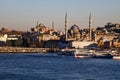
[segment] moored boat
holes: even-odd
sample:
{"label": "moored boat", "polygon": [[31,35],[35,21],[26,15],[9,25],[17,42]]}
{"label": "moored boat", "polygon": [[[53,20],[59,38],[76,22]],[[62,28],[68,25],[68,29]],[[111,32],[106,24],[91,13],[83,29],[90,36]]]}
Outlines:
{"label": "moored boat", "polygon": [[118,60],[120,60],[120,51],[114,50],[112,52],[111,50],[113,57],[113,59]]}
{"label": "moored boat", "polygon": [[113,56],[113,59],[118,60],[120,60],[120,56]]}
{"label": "moored boat", "polygon": [[109,52],[111,51],[105,51],[107,50],[103,51],[105,50],[101,51],[97,51],[95,52],[95,56],[91,57],[93,58],[104,59],[112,59],[113,57],[113,55]]}
{"label": "moored boat", "polygon": [[78,49],[80,50],[76,50],[74,54],[75,56],[75,58],[90,58],[103,59],[112,59],[113,58],[113,54],[112,56],[109,51],[100,51],[88,50],[84,49],[82,50]]}
{"label": "moored boat", "polygon": [[107,53],[105,54],[94,54],[96,55],[91,58],[103,59],[112,59],[113,57],[111,54]]}
{"label": "moored boat", "polygon": [[75,58],[92,58],[94,56],[94,52],[90,50],[82,49],[84,50],[80,49],[76,49],[78,50],[75,50],[74,55]]}
{"label": "moored boat", "polygon": [[115,54],[114,56],[113,54],[113,59],[118,60],[120,60],[120,54]]}
{"label": "moored boat", "polygon": [[75,58],[92,58],[93,55],[89,54],[75,54]]}
{"label": "moored boat", "polygon": [[63,49],[59,51],[58,55],[69,56],[74,56],[74,50],[70,49]]}

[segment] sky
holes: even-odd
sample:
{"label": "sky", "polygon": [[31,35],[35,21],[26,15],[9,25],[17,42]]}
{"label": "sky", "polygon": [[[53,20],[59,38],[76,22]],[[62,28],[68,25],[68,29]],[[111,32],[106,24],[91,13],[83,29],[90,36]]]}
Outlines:
{"label": "sky", "polygon": [[31,28],[36,26],[37,25],[37,21],[40,23],[42,23],[47,27],[51,28],[52,24],[52,21],[54,21],[55,29],[64,31],[65,19],[65,15],[67,11],[68,17],[68,21],[69,29],[72,25],[76,24],[78,25],[80,29],[87,28],[88,26],[89,15],[91,12],[92,16],[92,25],[94,28],[98,27],[102,27],[109,22],[116,23],[120,23],[120,0],[0,0],[0,29],[4,27],[5,28],[7,28],[11,30],[28,31],[30,31]]}

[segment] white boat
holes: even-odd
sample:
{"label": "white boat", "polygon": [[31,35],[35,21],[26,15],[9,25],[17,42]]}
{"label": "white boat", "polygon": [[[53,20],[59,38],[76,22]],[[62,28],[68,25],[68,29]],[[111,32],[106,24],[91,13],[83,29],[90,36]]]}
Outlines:
{"label": "white boat", "polygon": [[74,56],[74,50],[72,49],[63,49],[59,51],[58,55],[69,56]]}
{"label": "white boat", "polygon": [[113,59],[118,60],[120,60],[120,54],[115,54],[117,55],[113,55]]}
{"label": "white boat", "polygon": [[114,51],[111,51],[113,56],[113,59],[118,60],[120,60],[120,52],[116,50],[112,50]]}
{"label": "white boat", "polygon": [[120,60],[120,56],[113,56],[113,59],[118,60]]}
{"label": "white boat", "polygon": [[77,58],[92,58],[94,55],[94,51],[93,50],[81,49],[76,49],[74,53],[74,57]]}
{"label": "white boat", "polygon": [[92,50],[82,49],[84,50],[79,49],[77,50],[76,50],[74,54],[75,56],[75,58],[90,58],[103,59],[112,59],[113,57],[110,53],[109,51],[98,51]]}

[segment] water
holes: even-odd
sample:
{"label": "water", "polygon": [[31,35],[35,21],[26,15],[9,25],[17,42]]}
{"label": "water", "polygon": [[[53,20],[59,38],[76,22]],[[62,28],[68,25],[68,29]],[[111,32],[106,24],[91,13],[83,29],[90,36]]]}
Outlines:
{"label": "water", "polygon": [[60,56],[59,56],[55,54],[0,54],[0,80],[120,80],[120,61],[109,59],[76,59],[72,57]]}

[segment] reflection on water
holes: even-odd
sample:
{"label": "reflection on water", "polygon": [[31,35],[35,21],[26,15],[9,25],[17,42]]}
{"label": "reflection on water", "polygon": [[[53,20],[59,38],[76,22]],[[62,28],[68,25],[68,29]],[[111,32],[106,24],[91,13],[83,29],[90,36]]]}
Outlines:
{"label": "reflection on water", "polygon": [[74,57],[60,56],[59,56],[55,54],[0,54],[0,80],[120,80],[120,61],[118,61],[110,59],[75,59]]}

